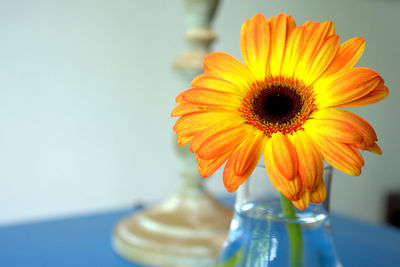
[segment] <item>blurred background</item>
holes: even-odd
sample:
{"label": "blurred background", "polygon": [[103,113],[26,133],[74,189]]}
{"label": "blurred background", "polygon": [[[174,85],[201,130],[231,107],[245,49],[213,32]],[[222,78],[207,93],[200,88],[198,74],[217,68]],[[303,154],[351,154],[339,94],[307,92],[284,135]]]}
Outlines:
{"label": "blurred background", "polygon": [[[181,181],[177,172],[182,164],[174,149],[175,135],[172,130],[174,119],[170,118],[175,96],[188,87],[171,68],[174,58],[185,50],[182,2],[178,0],[163,1],[113,0],[60,1],[46,0],[0,0],[0,225],[82,214],[129,206],[136,202],[149,203],[163,199],[179,188]],[[332,1],[310,0],[256,0],[252,1],[230,0],[221,2],[213,27],[218,36],[213,50],[224,51],[240,58],[239,40],[241,24],[256,13],[263,13],[267,18],[282,12],[293,15],[298,25],[310,20],[318,21],[333,20],[342,42],[358,35],[366,39],[366,50],[358,65],[373,68],[382,75],[391,93],[389,97],[380,103],[352,110],[366,119],[376,128],[383,156],[364,153],[365,165],[361,177],[351,177],[338,171],[334,173],[332,193],[332,211],[371,222],[381,222],[385,220],[387,193],[400,190],[399,159],[400,143],[398,139],[400,130],[399,109],[400,97],[397,89],[400,84],[400,34],[397,17],[400,12],[400,1],[364,0],[340,0]],[[220,196],[227,195],[222,184],[220,171],[205,183],[211,191]]]}

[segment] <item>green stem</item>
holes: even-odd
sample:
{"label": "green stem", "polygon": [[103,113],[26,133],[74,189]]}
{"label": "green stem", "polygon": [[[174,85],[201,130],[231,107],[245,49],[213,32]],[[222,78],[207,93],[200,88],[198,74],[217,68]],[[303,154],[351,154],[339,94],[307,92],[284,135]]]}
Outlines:
{"label": "green stem", "polygon": [[[287,223],[286,225],[288,233],[290,249],[290,267],[303,267],[303,240],[302,235],[301,228],[300,224],[294,223]],[[294,207],[291,201],[287,199],[284,195],[281,194],[281,204],[282,210],[284,215],[287,220],[296,220],[296,212]]]}

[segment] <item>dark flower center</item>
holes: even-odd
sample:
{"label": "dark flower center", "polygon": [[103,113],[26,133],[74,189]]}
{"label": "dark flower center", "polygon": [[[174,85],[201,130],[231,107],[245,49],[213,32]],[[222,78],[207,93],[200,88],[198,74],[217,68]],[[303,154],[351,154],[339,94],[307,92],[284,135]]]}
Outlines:
{"label": "dark flower center", "polygon": [[260,90],[258,94],[254,96],[251,103],[252,109],[252,113],[260,120],[265,123],[282,124],[290,122],[302,109],[303,105],[303,101],[301,96],[292,88],[277,84]]}
{"label": "dark flower center", "polygon": [[305,122],[309,119],[311,115],[317,108],[314,102],[314,98],[312,88],[303,85],[301,81],[286,78],[278,76],[276,77],[268,77],[263,81],[259,81],[252,84],[246,96],[243,100],[239,110],[245,120],[245,123],[250,125],[263,132],[266,136],[271,137],[273,133],[280,132],[283,134],[289,134],[302,129]]}

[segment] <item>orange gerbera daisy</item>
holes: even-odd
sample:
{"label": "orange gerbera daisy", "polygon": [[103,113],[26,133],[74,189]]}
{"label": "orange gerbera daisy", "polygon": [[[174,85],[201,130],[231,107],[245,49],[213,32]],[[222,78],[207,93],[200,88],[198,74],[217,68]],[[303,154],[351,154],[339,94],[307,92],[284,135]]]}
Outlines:
{"label": "orange gerbera daisy", "polygon": [[205,72],[192,81],[192,88],[179,94],[175,101],[180,104],[172,111],[172,116],[181,116],[174,126],[180,146],[190,143],[190,150],[196,154],[199,174],[207,178],[226,162],[223,174],[223,182],[228,191],[233,192],[249,177],[263,153],[268,175],[274,186],[300,209],[305,209],[310,202],[319,203],[325,199],[325,187],[322,177],[324,160],[345,173],[356,176],[360,174],[364,162],[359,150],[366,150],[381,155],[374,129],[363,118],[337,107],[359,107],[377,102],[388,96],[388,89],[377,72],[369,68],[353,67],[363,53],[365,42],[361,37],[354,38],[340,45],[332,22],[307,22],[298,27],[291,16],[282,14],[267,20],[263,15],[258,14],[243,24],[241,32],[241,52],[245,65],[226,53],[217,52],[209,54],[204,61]]}

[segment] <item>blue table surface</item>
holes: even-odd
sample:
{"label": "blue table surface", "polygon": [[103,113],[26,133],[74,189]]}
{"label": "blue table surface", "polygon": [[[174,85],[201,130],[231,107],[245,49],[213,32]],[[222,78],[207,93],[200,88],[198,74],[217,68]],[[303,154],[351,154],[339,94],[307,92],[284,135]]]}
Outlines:
{"label": "blue table surface", "polygon": [[[141,206],[135,206],[128,209],[123,209],[83,216],[25,224],[6,226],[0,227],[0,266],[9,267],[27,266],[76,267],[82,266],[87,267],[98,267],[102,266],[113,267],[140,267],[144,265],[129,263],[114,253],[110,242],[113,229],[118,220],[138,210]],[[331,219],[333,231],[333,235],[338,252],[344,266],[361,266],[365,267],[372,266],[400,266],[399,260],[400,254],[400,231],[392,227],[371,224],[340,216],[333,215]]]}

